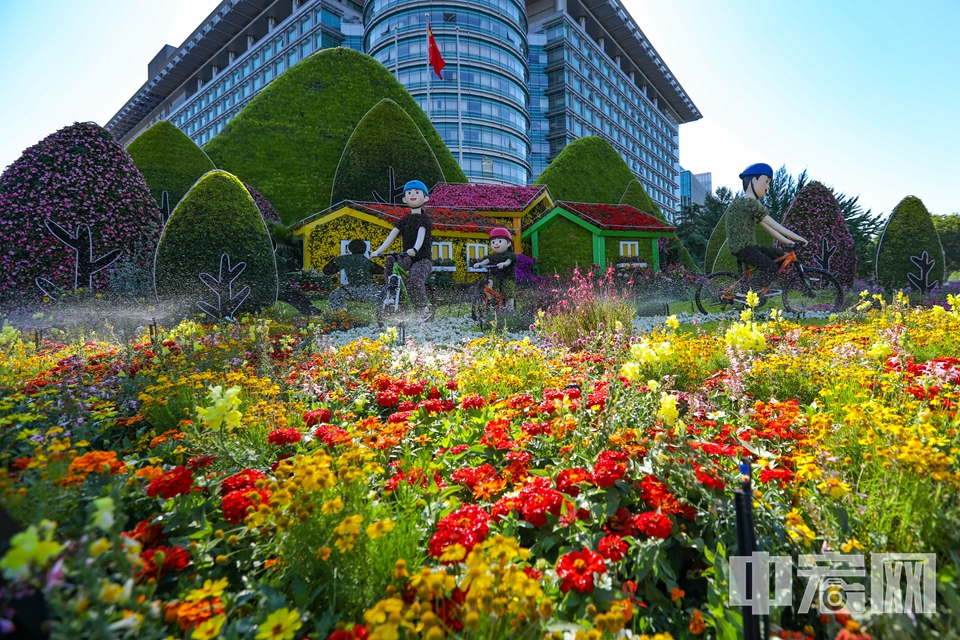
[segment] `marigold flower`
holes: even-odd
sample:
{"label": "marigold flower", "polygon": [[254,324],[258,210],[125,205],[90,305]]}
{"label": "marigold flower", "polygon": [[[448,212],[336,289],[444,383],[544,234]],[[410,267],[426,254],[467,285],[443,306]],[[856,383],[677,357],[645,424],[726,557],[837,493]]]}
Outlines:
{"label": "marigold flower", "polygon": [[587,593],[592,592],[594,585],[594,574],[606,574],[606,567],[600,554],[585,548],[581,551],[570,552],[559,559],[556,568],[557,574],[561,581],[561,592],[566,593],[573,589],[581,593]]}
{"label": "marigold flower", "polygon": [[597,546],[598,552],[605,558],[613,562],[623,559],[628,549],[628,545],[621,537],[614,535],[608,535],[600,540]]}
{"label": "marigold flower", "polygon": [[288,444],[294,444],[300,442],[302,438],[301,433],[295,428],[285,428],[271,431],[268,435],[268,442],[277,446],[282,446]]}
{"label": "marigold flower", "polygon": [[193,485],[193,476],[191,471],[182,466],[178,466],[173,469],[164,473],[158,477],[154,478],[148,486],[147,491],[147,495],[151,497],[161,496],[164,499],[169,499],[179,495],[189,493]]}

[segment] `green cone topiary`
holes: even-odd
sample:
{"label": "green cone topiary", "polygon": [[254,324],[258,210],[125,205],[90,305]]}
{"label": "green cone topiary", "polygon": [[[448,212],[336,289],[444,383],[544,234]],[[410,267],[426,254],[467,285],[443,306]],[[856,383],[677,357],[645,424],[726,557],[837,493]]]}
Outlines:
{"label": "green cone topiary", "polygon": [[888,289],[896,289],[908,287],[925,292],[936,285],[944,283],[944,258],[942,245],[931,216],[920,199],[914,196],[908,196],[897,205],[889,218],[878,243],[876,263],[876,277],[879,284]]}
{"label": "green cone topiary", "polygon": [[185,134],[171,122],[162,120],[149,128],[136,138],[126,149],[145,179],[156,202],[160,207],[162,191],[167,191],[170,205],[172,211],[197,180],[206,173],[216,168],[207,155]]}
{"label": "green cone topiary", "polygon": [[573,202],[613,204],[619,203],[630,182],[635,179],[633,172],[611,144],[600,137],[588,136],[574,141],[567,145],[534,182],[538,185],[546,185],[554,199]]}
{"label": "green cone topiary", "polygon": [[155,257],[154,278],[157,296],[160,301],[176,303],[185,311],[202,312],[214,317],[233,316],[240,312],[254,312],[273,305],[277,298],[278,282],[277,269],[270,238],[263,220],[249,192],[236,177],[224,171],[214,170],[204,175],[182,199],[165,227]]}
{"label": "green cone topiary", "polygon": [[[361,120],[346,144],[335,175],[330,201],[331,205],[347,200],[366,202],[379,201],[395,203],[391,189],[401,189],[408,180],[421,180],[430,190],[439,182],[445,181],[443,172],[437,159],[420,130],[410,116],[392,100],[384,99],[375,105]],[[391,183],[391,167],[394,179]]]}
{"label": "green cone topiary", "polygon": [[[648,213],[667,224],[672,225],[638,180],[634,179],[628,185],[619,203],[633,206],[641,211]],[[665,265],[679,263],[689,270],[699,273],[700,270],[681,241],[676,235],[669,239],[667,255],[661,257],[661,264]]]}
{"label": "green cone topiary", "polygon": [[407,91],[384,66],[371,57],[350,49],[332,47],[311,55],[282,74],[262,91],[205,146],[205,151],[218,166],[237,175],[260,191],[275,207],[287,225],[328,207],[335,173],[348,139],[363,116],[382,99],[390,98],[412,118],[436,156],[448,183],[468,182],[465,175],[423,111]]}

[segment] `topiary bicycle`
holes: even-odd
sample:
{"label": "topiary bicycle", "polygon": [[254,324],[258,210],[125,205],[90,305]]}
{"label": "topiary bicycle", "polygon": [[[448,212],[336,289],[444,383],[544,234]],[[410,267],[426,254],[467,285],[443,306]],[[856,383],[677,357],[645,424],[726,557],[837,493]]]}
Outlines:
{"label": "topiary bicycle", "polygon": [[[383,327],[386,322],[395,320],[407,313],[412,314],[414,310],[413,304],[408,294],[405,283],[405,279],[409,272],[400,266],[400,259],[408,254],[401,253],[389,253],[384,256],[394,256],[392,273],[387,277],[387,282],[379,294],[376,309],[378,326]],[[423,314],[421,319],[428,321],[433,320],[435,316],[435,309],[434,305],[428,305]]]}
{"label": "topiary bicycle", "polygon": [[[772,289],[773,283],[756,292],[759,300],[756,308],[763,307],[772,296],[781,295],[784,310],[800,315],[808,311],[841,311],[843,302],[843,290],[841,284],[833,274],[823,269],[806,267],[801,264],[795,253],[791,251],[775,260],[780,264],[777,274],[783,274],[790,265],[795,265],[796,273],[788,279],[782,290]],[[714,272],[704,277],[695,294],[695,301],[698,308],[704,314],[723,313],[737,306],[746,306],[748,293],[751,289],[753,268],[747,268],[744,274],[743,264],[738,260],[738,273],[727,271]]]}

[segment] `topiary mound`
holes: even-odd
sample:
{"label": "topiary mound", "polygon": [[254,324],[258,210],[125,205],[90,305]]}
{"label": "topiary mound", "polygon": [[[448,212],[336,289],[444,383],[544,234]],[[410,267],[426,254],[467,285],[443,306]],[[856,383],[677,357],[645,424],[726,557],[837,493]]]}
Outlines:
{"label": "topiary mound", "polygon": [[154,277],[157,296],[161,301],[178,303],[184,311],[188,308],[195,313],[202,311],[214,317],[234,316],[239,312],[254,312],[275,304],[278,290],[277,270],[269,234],[253,199],[238,179],[225,171],[215,170],[204,175],[180,202],[164,229],[156,254]]}
{"label": "topiary mound", "polygon": [[876,263],[876,275],[878,283],[886,289],[895,289],[909,287],[926,292],[930,288],[944,282],[944,257],[942,245],[931,216],[920,199],[914,196],[907,196],[896,206],[886,224],[878,244]]}
{"label": "topiary mound", "polygon": [[52,134],[28,149],[0,175],[0,240],[4,249],[0,253],[0,299],[36,299],[59,288],[73,290],[75,286],[101,288],[106,284],[111,269],[120,264],[145,266],[149,264],[161,232],[160,214],[146,183],[129,155],[107,131],[92,123],[76,123]]}
{"label": "topiary mound", "polygon": [[534,184],[547,186],[554,199],[573,202],[617,204],[631,182],[635,179],[634,174],[612,145],[601,137],[589,136],[575,140],[566,146],[538,177]]}
{"label": "topiary mound", "polygon": [[265,223],[272,222],[282,224],[282,220],[273,205],[257,190],[247,183],[242,184],[247,189],[254,201]]}
{"label": "topiary mound", "polygon": [[430,190],[439,182],[445,181],[443,172],[431,148],[411,117],[391,99],[384,99],[375,105],[361,120],[346,144],[335,175],[330,201],[331,205],[347,200],[395,202],[396,194],[408,180],[421,180]]}
{"label": "topiary mound", "polygon": [[798,193],[784,216],[782,225],[808,240],[810,244],[804,252],[804,265],[826,269],[832,272],[846,288],[852,284],[856,275],[857,259],[853,238],[846,224],[839,204],[831,189],[818,182],[814,181],[803,187]]}
{"label": "topiary mound", "polygon": [[[663,222],[672,226],[660,209],[646,191],[643,186],[638,180],[634,179],[629,183],[618,204],[632,205],[639,210],[652,215]],[[700,270],[681,241],[676,235],[669,239],[666,255],[661,257],[661,265],[680,264],[691,271],[699,273]]]}
{"label": "topiary mound", "polygon": [[171,212],[198,179],[206,173],[216,168],[208,156],[185,134],[171,122],[162,120],[149,128],[136,138],[126,149],[143,175],[159,207],[163,190],[167,191]]}
{"label": "topiary mound", "polygon": [[205,151],[217,165],[239,176],[262,192],[276,208],[285,223],[294,223],[329,206],[333,179],[346,143],[362,117],[383,98],[390,98],[412,118],[433,151],[448,182],[467,182],[467,178],[423,111],[407,91],[384,66],[371,57],[350,49],[332,47],[311,55],[282,74],[262,91],[205,146]]}

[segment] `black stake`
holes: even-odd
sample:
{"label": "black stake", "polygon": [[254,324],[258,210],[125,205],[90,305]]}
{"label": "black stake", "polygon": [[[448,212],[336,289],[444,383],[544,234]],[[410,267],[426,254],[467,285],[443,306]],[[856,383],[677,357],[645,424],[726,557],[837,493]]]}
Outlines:
{"label": "black stake", "polygon": [[[752,473],[750,459],[745,459],[741,462],[740,469],[744,477],[741,490],[735,491],[735,502],[737,533],[738,553],[742,556],[752,555],[757,550],[755,526],[753,518],[751,479]],[[753,613],[753,609],[755,604],[753,578],[753,561],[751,561],[749,570],[745,571],[745,581],[744,590],[752,604],[741,607],[744,630],[744,640],[759,640],[764,637],[760,631],[760,616]],[[761,589],[766,589],[767,585],[761,585]]]}

